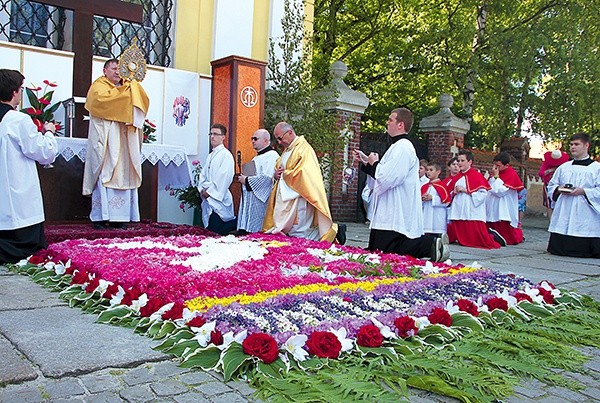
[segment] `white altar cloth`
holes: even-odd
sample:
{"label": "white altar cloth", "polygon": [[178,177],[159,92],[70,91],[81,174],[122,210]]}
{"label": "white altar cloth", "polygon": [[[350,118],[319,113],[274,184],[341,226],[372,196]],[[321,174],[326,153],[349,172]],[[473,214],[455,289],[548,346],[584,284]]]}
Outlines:
{"label": "white altar cloth", "polygon": [[[180,188],[189,185],[191,181],[191,166],[186,156],[185,150],[182,146],[162,144],[145,143],[142,145],[141,156],[142,164],[145,160],[155,166],[159,161],[158,182],[159,189],[168,185],[173,188]],[[86,156],[87,138],[56,137],[59,150],[59,155],[68,162],[75,157],[79,158],[83,162],[85,162]]]}

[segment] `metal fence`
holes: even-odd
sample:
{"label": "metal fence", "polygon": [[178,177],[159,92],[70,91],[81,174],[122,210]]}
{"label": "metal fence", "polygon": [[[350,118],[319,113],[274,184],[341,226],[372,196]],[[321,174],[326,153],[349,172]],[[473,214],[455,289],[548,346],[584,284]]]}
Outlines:
{"label": "metal fence", "polygon": [[[174,0],[143,0],[131,1],[127,2],[142,4],[144,11],[142,24],[131,23],[115,19],[98,16],[94,17],[93,30],[93,55],[117,58],[132,42],[137,37],[138,45],[144,52],[148,63],[159,66],[170,67],[172,61],[171,38],[172,20],[171,16]],[[0,40],[59,50],[72,51],[73,25],[73,11],[65,8],[52,6],[37,2],[26,0],[0,0]]]}

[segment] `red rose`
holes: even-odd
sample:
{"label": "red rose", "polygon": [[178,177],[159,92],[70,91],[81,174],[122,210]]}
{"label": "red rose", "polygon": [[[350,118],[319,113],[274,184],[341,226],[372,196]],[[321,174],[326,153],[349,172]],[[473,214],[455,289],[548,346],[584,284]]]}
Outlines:
{"label": "red rose", "polygon": [[452,323],[452,319],[450,315],[445,309],[439,308],[434,308],[430,314],[429,314],[428,318],[432,325],[433,324],[441,324],[450,327]]}
{"label": "red rose", "polygon": [[415,323],[414,319],[408,316],[403,316],[395,319],[394,324],[400,337],[405,338],[413,336],[417,334],[418,330]]}
{"label": "red rose", "polygon": [[76,284],[83,284],[89,281],[89,277],[87,271],[85,270],[78,270],[74,275],[71,281],[71,285]]}
{"label": "red rose", "polygon": [[469,300],[465,299],[459,299],[457,302],[458,307],[460,311],[463,311],[468,313],[476,317],[479,315],[479,312],[476,304]]}
{"label": "red rose", "polygon": [[216,329],[211,332],[211,337],[210,342],[213,344],[218,346],[219,345],[223,344],[223,337],[222,332]]}
{"label": "red rose", "polygon": [[174,304],[170,309],[162,314],[161,318],[164,320],[174,320],[182,318],[183,311],[184,307],[183,302],[179,301],[178,301],[174,303]]}
{"label": "red rose", "polygon": [[114,284],[112,284],[108,286],[107,289],[102,296],[103,298],[110,299],[115,295],[118,293],[118,285]]}
{"label": "red rose", "polygon": [[551,291],[541,287],[538,288],[539,293],[543,298],[544,302],[548,304],[553,304],[554,302],[554,296],[553,296]]}
{"label": "red rose", "polygon": [[45,260],[43,257],[34,255],[30,257],[28,261],[30,264],[37,265],[44,262]]}
{"label": "red rose", "polygon": [[517,300],[517,302],[526,301],[533,302],[531,297],[527,294],[522,292],[517,292],[514,296]]}
{"label": "red rose", "polygon": [[499,309],[506,311],[508,310],[508,302],[505,300],[501,298],[497,297],[493,297],[486,302],[486,304],[490,310]]}
{"label": "red rose", "polygon": [[311,334],[306,343],[309,353],[321,358],[338,358],[342,346],[336,335],[330,332],[315,331]]}
{"label": "red rose", "polygon": [[362,326],[358,331],[357,336],[357,345],[365,347],[380,347],[383,342],[383,337],[379,328],[376,326],[370,324]]}
{"label": "red rose", "polygon": [[274,362],[277,359],[279,352],[276,340],[270,335],[263,333],[255,333],[250,335],[243,341],[242,345],[244,353],[257,357],[267,364]]}
{"label": "red rose", "polygon": [[86,287],[85,292],[88,293],[92,293],[99,285],[99,278],[95,278],[91,280]]}
{"label": "red rose", "polygon": [[150,316],[157,311],[164,305],[164,301],[159,297],[154,297],[149,299],[146,305],[140,308],[140,316],[144,317],[148,317]]}
{"label": "red rose", "polygon": [[206,320],[201,316],[196,316],[191,320],[186,323],[188,327],[202,327],[206,322]]}

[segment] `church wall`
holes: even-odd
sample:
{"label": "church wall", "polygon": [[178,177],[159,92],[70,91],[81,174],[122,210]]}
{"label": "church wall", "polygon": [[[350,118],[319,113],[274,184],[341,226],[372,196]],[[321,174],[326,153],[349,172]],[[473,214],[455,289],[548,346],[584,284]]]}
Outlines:
{"label": "church wall", "polygon": [[249,1],[227,0],[216,0],[215,4],[213,46],[212,60],[220,59],[232,55],[247,57],[251,57],[252,53],[252,42],[254,10],[254,2]]}

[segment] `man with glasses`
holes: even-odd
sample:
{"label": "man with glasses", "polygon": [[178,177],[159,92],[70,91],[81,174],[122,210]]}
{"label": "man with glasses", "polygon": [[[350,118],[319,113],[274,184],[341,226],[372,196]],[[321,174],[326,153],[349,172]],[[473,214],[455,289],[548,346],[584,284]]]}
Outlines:
{"label": "man with glasses", "polygon": [[346,240],[342,230],[338,236],[338,227],[332,220],[326,194],[321,170],[314,150],[303,136],[297,136],[292,126],[285,122],[279,122],[274,129],[274,135],[277,141],[284,149],[281,157],[277,160],[274,178],[275,184],[269,200],[262,229],[267,233],[281,233],[294,237],[333,242],[336,238],[342,245]]}
{"label": "man with glasses", "polygon": [[253,167],[252,172],[243,172],[238,176],[238,180],[242,187],[242,198],[238,216],[237,231],[238,236],[248,233],[259,232],[262,228],[268,200],[273,187],[273,178],[275,171],[275,165],[279,155],[271,146],[271,137],[268,131],[264,129],[260,129],[255,131],[251,138],[252,146],[257,153],[251,163],[244,165],[249,167]]}
{"label": "man with glasses", "polygon": [[58,154],[57,142],[53,135],[56,130],[54,123],[46,122],[43,126],[44,133],[40,133],[30,117],[26,114],[15,110],[21,101],[22,89],[24,77],[18,70],[0,69],[0,191],[2,195],[0,199],[0,265],[7,263],[15,263],[46,247],[43,224],[45,219],[41,189],[36,164],[51,164]]}
{"label": "man with glasses", "polygon": [[201,206],[202,210],[202,219],[205,228],[216,233],[224,235],[236,229],[236,221],[234,213],[233,198],[229,188],[233,181],[234,173],[234,158],[230,151],[225,147],[224,142],[227,130],[223,125],[216,123],[211,126],[210,133],[210,139],[211,151],[208,156],[205,164],[202,169],[199,181],[198,187],[202,200]]}

